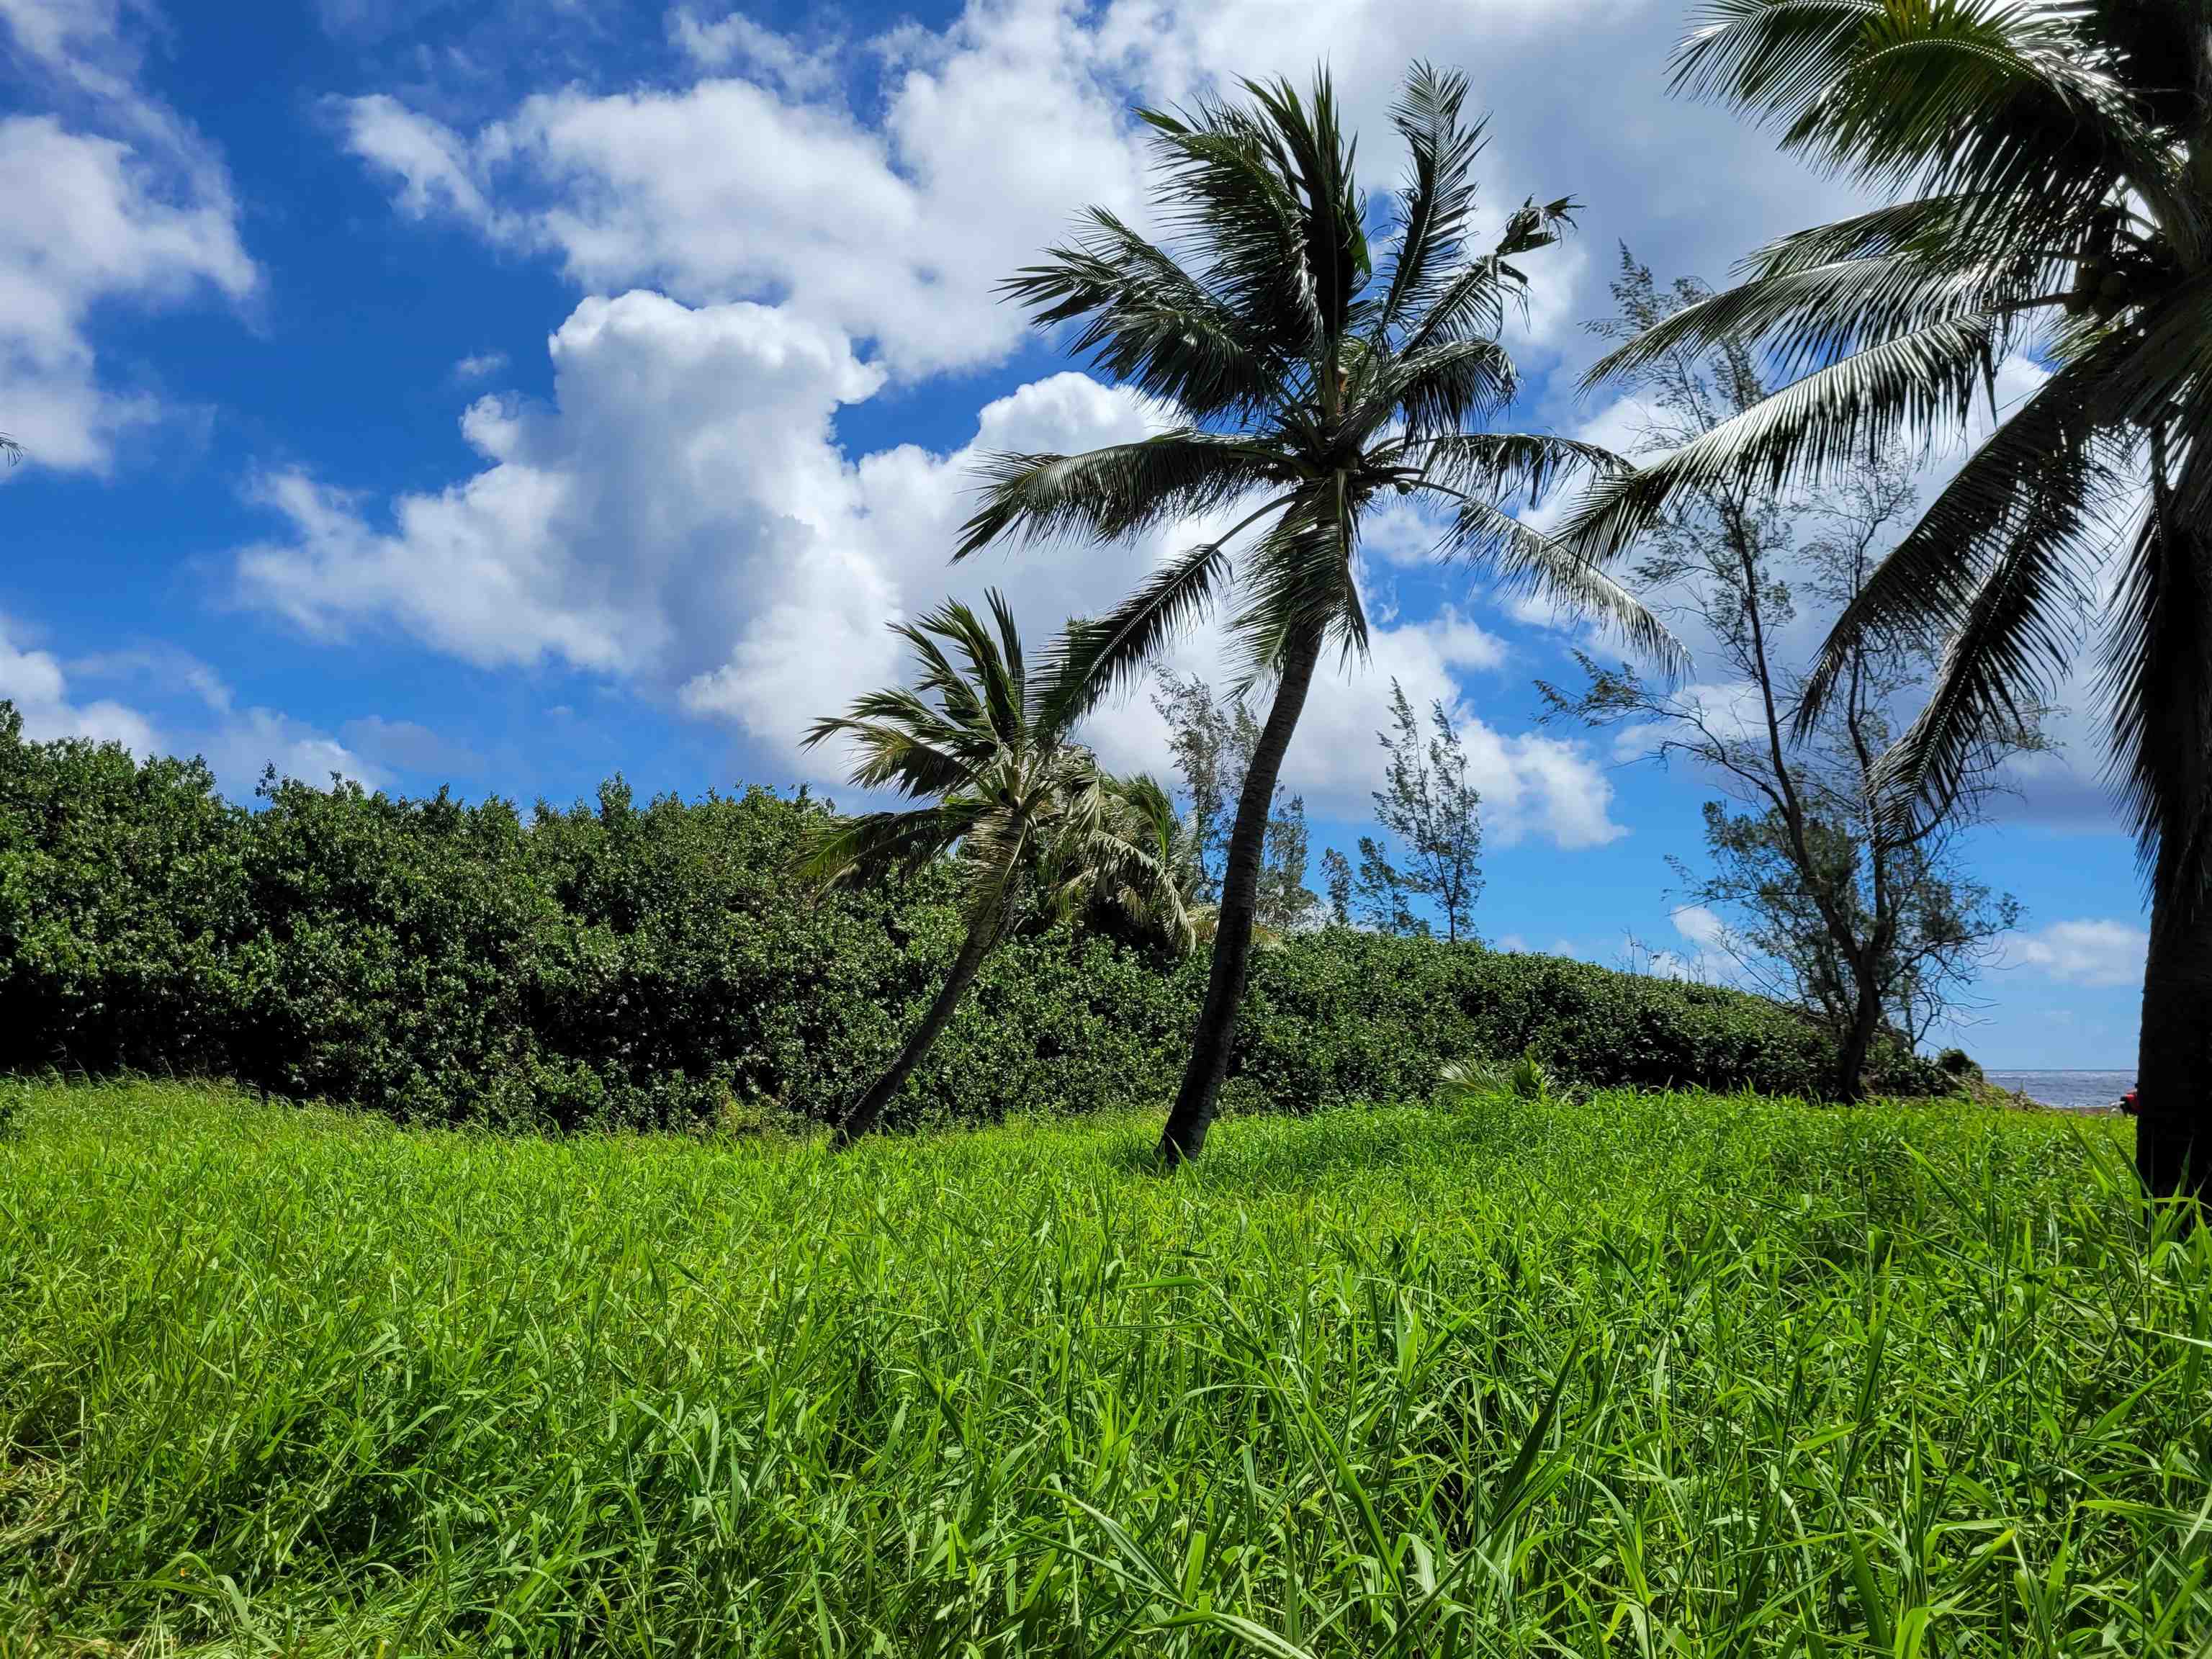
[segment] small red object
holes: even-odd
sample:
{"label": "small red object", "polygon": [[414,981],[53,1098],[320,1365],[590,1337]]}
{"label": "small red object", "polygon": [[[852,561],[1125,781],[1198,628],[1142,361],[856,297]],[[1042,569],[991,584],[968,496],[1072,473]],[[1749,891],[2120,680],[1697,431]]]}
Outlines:
{"label": "small red object", "polygon": [[2138,1115],[2140,1110],[2136,1088],[2131,1087],[2124,1093],[2121,1102],[2122,1109],[2127,1115],[2132,1116]]}

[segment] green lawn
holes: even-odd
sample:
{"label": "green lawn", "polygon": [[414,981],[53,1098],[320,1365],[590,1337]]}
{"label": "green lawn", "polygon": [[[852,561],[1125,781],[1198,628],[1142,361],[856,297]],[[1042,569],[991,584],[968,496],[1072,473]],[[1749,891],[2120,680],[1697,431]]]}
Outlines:
{"label": "green lawn", "polygon": [[1953,1109],[1822,1111],[1745,1099],[1608,1096],[1577,1106],[1495,1102],[1224,1123],[1200,1165],[1164,1180],[1146,1165],[1155,1122],[1120,1118],[880,1142],[841,1159],[791,1141],[539,1140],[420,1132],[180,1086],[3,1087],[21,1108],[0,1153],[0,1652],[752,1654],[2201,1654],[2212,1633],[2212,1229],[2180,1243],[2131,1197],[2124,1123]]}

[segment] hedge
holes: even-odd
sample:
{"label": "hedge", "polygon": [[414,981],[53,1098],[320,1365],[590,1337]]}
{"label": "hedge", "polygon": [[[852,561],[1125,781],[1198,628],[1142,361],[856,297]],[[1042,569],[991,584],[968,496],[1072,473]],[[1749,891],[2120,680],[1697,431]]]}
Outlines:
{"label": "hedge", "polygon": [[[683,1125],[744,1105],[828,1117],[891,1052],[956,948],[958,921],[937,875],[815,896],[787,880],[784,863],[820,803],[763,791],[639,803],[618,778],[592,803],[521,814],[503,800],[408,799],[270,780],[253,809],[226,802],[199,761],[136,760],[112,744],[25,742],[14,709],[0,702],[0,1067],[224,1074],[276,1092],[355,1103],[400,1118],[538,1127]],[[1448,1060],[1534,1050],[1558,1073],[1584,1082],[1818,1092],[1832,1052],[1821,1034],[1795,1012],[1738,992],[1637,976],[1562,959],[1328,929],[1260,953],[1237,1045],[1229,1098],[1239,1110],[1423,1096]],[[1018,1109],[1075,1111],[1163,1100],[1172,1091],[1206,973],[1203,957],[1170,962],[1140,945],[1061,926],[1020,933],[1000,951],[895,1114],[896,1121],[988,1121]],[[1903,1093],[1941,1089],[1933,1066],[1899,1049],[1882,1057],[1880,1085]]]}

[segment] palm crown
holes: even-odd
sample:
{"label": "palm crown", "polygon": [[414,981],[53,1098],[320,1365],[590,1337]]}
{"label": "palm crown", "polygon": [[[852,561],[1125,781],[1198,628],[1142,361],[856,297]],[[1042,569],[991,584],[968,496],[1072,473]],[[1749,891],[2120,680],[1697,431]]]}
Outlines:
{"label": "palm crown", "polygon": [[1188,113],[1144,112],[1153,135],[1163,244],[1100,208],[1087,212],[1078,237],[1006,284],[1042,326],[1079,323],[1073,344],[1108,374],[1160,399],[1177,422],[1153,437],[1077,454],[1005,454],[989,461],[982,504],[965,527],[958,557],[1008,535],[1033,539],[1073,533],[1116,542],[1189,518],[1231,518],[1230,528],[1170,560],[1123,606],[1071,632],[1067,647],[1107,680],[1126,678],[1231,586],[1231,546],[1249,531],[1231,627],[1252,678],[1279,670],[1300,639],[1331,637],[1347,653],[1364,651],[1370,630],[1353,572],[1362,507],[1384,490],[1423,499],[1449,516],[1441,549],[1613,621],[1656,652],[1674,648],[1662,627],[1593,562],[1521,524],[1499,505],[1516,495],[1539,495],[1565,471],[1615,465],[1606,451],[1559,436],[1480,430],[1514,402],[1518,379],[1498,332],[1527,285],[1518,259],[1558,240],[1573,204],[1524,202],[1486,249],[1469,242],[1482,128],[1462,120],[1465,79],[1417,65],[1393,113],[1411,160],[1379,269],[1330,81],[1319,75],[1309,100],[1285,82],[1246,84],[1250,106],[1206,101]]}
{"label": "palm crown", "polygon": [[957,601],[894,629],[913,648],[918,672],[915,686],[883,689],[858,698],[847,714],[818,720],[805,740],[809,747],[841,736],[853,747],[852,781],[866,788],[889,788],[927,804],[832,821],[805,851],[800,873],[820,883],[889,866],[915,866],[950,853],[962,869],[968,923],[997,927],[1024,900],[1055,916],[1109,906],[1182,945],[1191,932],[1166,846],[1176,819],[1164,790],[1152,778],[1120,779],[1104,771],[1070,733],[1089,702],[1069,692],[1065,673],[1030,674],[1017,627],[1002,595],[988,595],[991,624]]}
{"label": "palm crown", "polygon": [[1526,297],[1520,258],[1558,240],[1573,204],[1523,202],[1486,249],[1470,241],[1481,127],[1463,122],[1464,78],[1416,66],[1393,113],[1410,162],[1378,262],[1348,140],[1325,72],[1304,99],[1286,82],[1245,83],[1249,106],[1209,100],[1185,114],[1150,112],[1164,243],[1094,208],[1078,237],[1007,284],[1042,327],[1079,324],[1073,344],[1111,376],[1153,396],[1176,422],[1152,438],[1079,453],[995,456],[956,558],[1006,536],[1124,541],[1190,518],[1226,526],[1164,562],[1117,609],[1069,627],[1060,659],[1089,696],[1139,674],[1164,643],[1234,590],[1230,633],[1243,659],[1245,686],[1273,676],[1273,699],[1246,772],[1229,843],[1208,986],[1161,1151],[1172,1163],[1200,1150],[1226,1069],[1253,938],[1262,844],[1275,782],[1324,646],[1358,656],[1370,641],[1356,565],[1363,512],[1383,491],[1414,498],[1443,517],[1440,550],[1613,624],[1659,655],[1675,654],[1666,629],[1592,561],[1518,521],[1505,505],[1517,495],[1539,496],[1563,473],[1617,465],[1606,451],[1560,437],[1486,430],[1516,399],[1517,376],[1499,337],[1508,308]]}
{"label": "palm crown", "polygon": [[[2186,544],[2212,500],[2212,152],[2205,148],[2203,7],[2188,0],[2108,0],[2089,4],[1984,0],[1719,0],[1677,56],[1677,79],[1778,121],[1785,145],[1908,199],[1772,243],[1747,259],[1740,284],[1676,313],[1596,366],[1593,384],[1678,349],[1747,337],[1765,341],[1790,384],[1632,478],[1603,482],[1562,536],[1595,555],[1640,535],[1679,490],[1753,477],[1777,487],[1813,480],[1844,458],[1967,419],[1978,392],[1994,403],[1996,368],[2011,352],[2032,349],[2051,366],[2049,379],[1998,422],[1837,623],[1803,712],[1815,718],[1834,672],[1869,631],[1954,638],[1925,708],[1893,755],[1889,776],[1905,799],[1948,797],[1986,740],[2063,672],[2106,556],[2126,548],[2106,644],[2115,757],[2148,856],[2164,843],[2184,890],[2203,890],[2212,688],[2205,653],[2208,594]],[[2148,461],[2154,507],[2135,510]]]}

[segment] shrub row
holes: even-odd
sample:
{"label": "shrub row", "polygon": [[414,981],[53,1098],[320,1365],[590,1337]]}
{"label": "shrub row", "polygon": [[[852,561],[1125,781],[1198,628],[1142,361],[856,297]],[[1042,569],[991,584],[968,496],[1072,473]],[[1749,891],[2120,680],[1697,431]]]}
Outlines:
{"label": "shrub row", "polygon": [[[936,876],[812,896],[786,879],[783,866],[819,803],[764,792],[639,803],[617,779],[591,804],[520,815],[508,803],[403,799],[270,781],[254,811],[225,802],[198,761],[135,760],[113,745],[25,742],[15,710],[0,702],[0,1068],[166,1071],[231,1076],[276,1092],[349,1101],[399,1117],[538,1126],[681,1124],[750,1104],[825,1117],[887,1057],[933,991],[957,942],[957,917]],[[1424,1095],[1449,1060],[1534,1049],[1558,1072],[1592,1084],[1686,1085],[1814,1093],[1829,1060],[1826,1040],[1794,1012],[1745,994],[1626,975],[1575,962],[1330,930],[1261,954],[1239,1035],[1230,1098],[1237,1109]],[[1019,1109],[1077,1110],[1158,1101],[1172,1090],[1206,970],[1103,935],[1058,927],[1018,934],[1000,952],[900,1107],[902,1119],[992,1120]],[[1931,1067],[1900,1051],[1886,1057],[1884,1085],[1904,1092],[1941,1086]]]}

